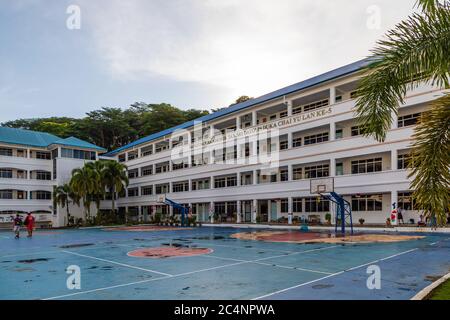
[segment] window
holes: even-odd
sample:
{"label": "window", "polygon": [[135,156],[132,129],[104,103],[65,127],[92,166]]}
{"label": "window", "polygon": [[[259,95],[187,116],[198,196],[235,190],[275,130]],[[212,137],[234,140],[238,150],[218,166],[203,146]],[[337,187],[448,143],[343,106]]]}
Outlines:
{"label": "window", "polygon": [[12,169],[0,169],[0,178],[12,178]]}
{"label": "window", "polygon": [[36,151],[36,159],[40,159],[49,160],[51,159],[51,154],[48,152]]}
{"label": "window", "polygon": [[153,154],[153,145],[149,145],[151,146],[148,146],[141,148],[141,153],[142,157],[148,156],[152,154]]}
{"label": "window", "polygon": [[351,166],[352,174],[368,173],[373,172],[378,172],[382,171],[382,158],[376,158],[372,159],[358,160],[351,162]]}
{"label": "window", "polygon": [[153,165],[150,166],[142,167],[141,172],[142,172],[142,176],[146,176],[154,174],[153,173]]}
{"label": "window", "polygon": [[310,198],[305,198],[305,212],[326,212],[330,210],[329,201],[321,198],[313,197],[308,197]]}
{"label": "window", "polygon": [[12,149],[6,148],[0,148],[0,156],[12,156]]}
{"label": "window", "polygon": [[403,209],[404,210],[417,210],[415,200],[413,197],[413,192],[398,192],[398,207]]}
{"label": "window", "polygon": [[168,193],[169,191],[169,184],[158,184],[160,185],[156,185],[156,189],[155,190],[156,194],[161,194]]}
{"label": "window", "polygon": [[362,135],[365,133],[365,126],[352,126],[351,129],[351,136],[355,136]]}
{"label": "window", "polygon": [[281,207],[280,209],[281,213],[288,213],[288,199],[281,199]]}
{"label": "window", "polygon": [[128,152],[127,159],[128,157],[128,161],[138,158],[138,151],[136,150],[134,151],[132,151]]}
{"label": "window", "polygon": [[121,162],[125,162],[126,158],[125,159],[125,154],[122,154],[118,155],[118,161]]}
{"label": "window", "polygon": [[13,194],[12,190],[0,190],[0,199],[11,199],[13,198]]}
{"label": "window", "polygon": [[172,192],[182,192],[189,191],[189,182],[187,181],[183,181],[185,182],[176,182],[172,183]]}
{"label": "window", "polygon": [[285,182],[283,181],[288,181],[289,177],[288,176],[288,170],[286,167],[285,169],[281,169],[280,172],[280,181]]}
{"label": "window", "polygon": [[153,194],[153,186],[149,185],[151,186],[145,186],[141,187],[141,192],[142,196],[151,195]]}
{"label": "window", "polygon": [[298,114],[302,112],[302,107],[300,106],[301,107],[297,107],[293,108],[292,113],[293,114]]}
{"label": "window", "polygon": [[200,180],[192,181],[192,190],[201,190],[208,189],[210,188],[210,184],[209,179],[204,179]]}
{"label": "window", "polygon": [[280,114],[280,118],[284,118],[288,116],[288,113],[286,112],[281,112]]}
{"label": "window", "polygon": [[280,141],[280,150],[285,150],[289,148],[288,143],[288,141],[286,140],[282,141]]}
{"label": "window", "polygon": [[138,169],[137,168],[135,169],[128,170],[128,178],[131,179],[137,178],[139,175]]}
{"label": "window", "polygon": [[307,104],[306,106],[305,104],[303,108],[304,112],[305,112],[320,108],[328,105],[329,100],[328,99],[324,99],[324,100],[319,101]]}
{"label": "window", "polygon": [[305,179],[313,178],[328,177],[329,175],[329,167],[328,163],[323,165],[311,166],[305,167]]}
{"label": "window", "polygon": [[232,187],[237,186],[237,178],[234,174],[234,176],[226,177],[226,183],[227,187]]}
{"label": "window", "polygon": [[226,185],[226,179],[224,178],[215,178],[214,181],[214,187],[217,188],[224,188]]}
{"label": "window", "polygon": [[277,119],[277,115],[275,114],[276,115],[271,115],[270,118],[270,120],[274,120]]}
{"label": "window", "polygon": [[128,191],[128,197],[134,197],[139,196],[139,189],[136,187],[132,188],[129,188]]}
{"label": "window", "polygon": [[407,115],[399,117],[398,120],[398,126],[399,128],[409,126],[415,125],[418,121],[421,115],[421,113],[415,113],[413,114]]}
{"label": "window", "polygon": [[183,162],[179,162],[175,163],[172,163],[172,170],[178,170],[183,169],[188,167],[188,164]]}
{"label": "window", "polygon": [[[26,150],[22,149],[17,149],[17,157],[26,157]],[[59,149],[55,149],[57,153],[57,151]]]}
{"label": "window", "polygon": [[299,213],[297,212],[302,212],[302,198],[293,198],[293,212]]}
{"label": "window", "polygon": [[315,134],[317,135],[306,136],[304,139],[304,144],[307,145],[319,143],[328,141],[329,137],[328,132],[324,132],[326,133]]}
{"label": "window", "polygon": [[83,159],[88,160],[96,160],[96,154],[95,152],[72,149],[62,148],[61,151],[61,156],[67,158]]}
{"label": "window", "polygon": [[36,171],[36,179],[39,180],[51,180],[51,172],[43,171]]}
{"label": "window", "polygon": [[335,99],[335,103],[341,102],[342,100],[342,96],[340,95],[338,96],[336,96]]}
{"label": "window", "polygon": [[350,97],[351,99],[355,99],[357,95],[357,91],[353,91],[351,92],[350,93]]}
{"label": "window", "polygon": [[354,195],[352,197],[352,210],[355,211],[382,211],[382,194],[373,194],[371,195],[364,195],[360,196]]}
{"label": "window", "polygon": [[343,163],[336,163],[336,175],[344,175],[344,172]]}
{"label": "window", "polygon": [[302,178],[302,168],[300,167],[293,167],[293,180],[301,180]]}
{"label": "window", "polygon": [[302,138],[300,137],[296,138],[295,137],[292,141],[292,147],[300,147],[302,144]]}
{"label": "window", "polygon": [[342,139],[343,137],[343,129],[336,129],[335,134],[335,139]]}
{"label": "window", "polygon": [[47,191],[35,191],[35,199],[38,200],[50,200],[51,198],[51,192]]}
{"label": "window", "polygon": [[169,170],[169,164],[167,163],[159,163],[161,164],[156,164],[155,169],[155,173],[158,174],[156,173],[161,173],[169,171],[168,168]]}
{"label": "window", "polygon": [[253,183],[252,178],[252,174],[248,173],[249,174],[242,174],[241,179],[241,185],[252,185]]}
{"label": "window", "polygon": [[411,155],[409,154],[401,154],[403,155],[398,155],[397,165],[399,170],[402,169],[406,169],[408,166],[411,160]]}

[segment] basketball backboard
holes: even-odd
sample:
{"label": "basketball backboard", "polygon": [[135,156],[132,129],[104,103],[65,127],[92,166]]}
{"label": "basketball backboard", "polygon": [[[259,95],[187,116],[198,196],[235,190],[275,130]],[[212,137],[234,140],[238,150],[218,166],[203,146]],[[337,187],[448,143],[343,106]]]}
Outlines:
{"label": "basketball backboard", "polygon": [[156,202],[161,203],[165,203],[166,199],[166,195],[165,194],[161,194],[157,196]]}
{"label": "basketball backboard", "polygon": [[310,182],[310,193],[313,194],[318,194],[329,193],[334,191],[334,178],[328,177],[327,178],[323,178],[311,179]]}

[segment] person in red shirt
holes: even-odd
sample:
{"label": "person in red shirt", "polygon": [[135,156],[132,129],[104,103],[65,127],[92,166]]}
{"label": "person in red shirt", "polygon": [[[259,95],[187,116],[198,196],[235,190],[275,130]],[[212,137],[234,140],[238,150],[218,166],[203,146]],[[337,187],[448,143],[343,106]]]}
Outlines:
{"label": "person in red shirt", "polygon": [[24,224],[26,225],[28,234],[28,237],[32,237],[32,235],[34,227],[35,219],[31,214],[32,213],[28,213],[26,218],[25,219]]}

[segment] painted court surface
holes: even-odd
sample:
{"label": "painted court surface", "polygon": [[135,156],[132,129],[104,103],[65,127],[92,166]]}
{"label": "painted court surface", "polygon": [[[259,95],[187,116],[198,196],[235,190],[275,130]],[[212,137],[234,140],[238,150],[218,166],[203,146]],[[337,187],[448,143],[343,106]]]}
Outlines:
{"label": "painted court surface", "polygon": [[[32,239],[22,238],[15,241],[12,232],[0,231],[0,299],[268,299],[409,299],[437,278],[450,271],[450,238],[448,234],[421,234],[425,238],[391,243],[288,243],[231,238],[232,234],[252,231],[247,229],[202,227],[190,229],[175,229],[167,228],[155,231],[140,229],[128,230],[124,229],[110,230],[97,229],[37,231]],[[367,266],[377,264],[381,269],[381,290],[367,290]],[[81,270],[81,289],[68,290],[66,267],[77,264]]]}

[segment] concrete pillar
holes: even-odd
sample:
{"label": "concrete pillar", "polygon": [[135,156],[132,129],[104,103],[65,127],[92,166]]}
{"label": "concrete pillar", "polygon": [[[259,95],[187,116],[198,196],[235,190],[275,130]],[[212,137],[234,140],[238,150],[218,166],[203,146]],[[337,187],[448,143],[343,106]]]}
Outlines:
{"label": "concrete pillar", "polygon": [[257,124],[257,113],[256,111],[252,111],[252,126],[256,126]]}
{"label": "concrete pillar", "polygon": [[293,104],[291,100],[287,101],[287,113],[288,117],[292,116],[292,114]]}
{"label": "concrete pillar", "polygon": [[241,186],[241,174],[239,171],[237,174],[237,186]]}
{"label": "concrete pillar", "polygon": [[392,149],[391,152],[391,170],[398,170],[397,161],[398,155],[398,151],[396,149]]}
{"label": "concrete pillar", "polygon": [[331,105],[335,103],[336,94],[336,90],[335,87],[331,87],[330,90],[329,100],[329,104]]}
{"label": "concrete pillar", "polygon": [[253,178],[253,185],[254,185],[258,184],[257,175],[258,171],[257,173],[257,170],[253,170],[253,176],[252,174]]}
{"label": "concrete pillar", "polygon": [[334,122],[330,122],[330,130],[329,134],[330,140],[331,141],[335,140],[336,136],[336,123]]}
{"label": "concrete pillar", "polygon": [[[288,199],[288,215],[293,215],[293,199],[294,198],[290,197]],[[287,221],[291,223],[288,224],[292,224],[292,221]]]}
{"label": "concrete pillar", "polygon": [[269,200],[271,199],[267,200],[267,222],[270,223],[271,219],[271,200]]}
{"label": "concrete pillar", "polygon": [[294,179],[293,169],[293,165],[289,165],[288,168],[288,179],[289,181],[293,181]]}
{"label": "concrete pillar", "polygon": [[394,112],[392,112],[391,115],[392,118],[391,129],[395,129],[398,128],[398,114]]}
{"label": "concrete pillar", "polygon": [[330,158],[330,177],[335,177],[336,175],[336,159],[334,158]]}
{"label": "concrete pillar", "polygon": [[294,133],[290,132],[288,134],[288,149],[292,149],[293,147],[293,134]]}
{"label": "concrete pillar", "polygon": [[252,212],[252,223],[256,223],[257,209],[257,199],[253,199]]}
{"label": "concrete pillar", "polygon": [[212,175],[210,178],[210,189],[214,189],[214,178]]}
{"label": "concrete pillar", "polygon": [[241,128],[241,118],[242,117],[238,116],[236,118],[236,126],[237,130]]}
{"label": "concrete pillar", "polygon": [[216,222],[214,220],[214,202],[211,201],[209,205],[209,212],[210,218],[210,222],[212,223]]}
{"label": "concrete pillar", "polygon": [[237,203],[237,223],[241,223],[241,201],[238,200]]}

